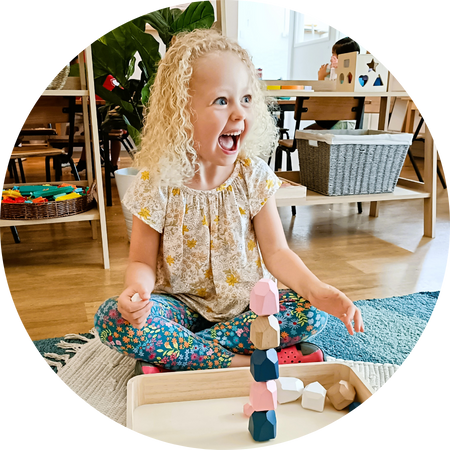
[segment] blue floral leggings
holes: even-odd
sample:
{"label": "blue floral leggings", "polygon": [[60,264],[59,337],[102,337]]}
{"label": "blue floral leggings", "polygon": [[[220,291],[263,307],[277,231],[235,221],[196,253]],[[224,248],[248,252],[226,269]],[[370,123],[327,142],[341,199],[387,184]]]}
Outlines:
{"label": "blue floral leggings", "polygon": [[[153,305],[145,326],[140,330],[132,327],[120,314],[117,309],[117,297],[110,298],[101,305],[95,316],[95,326],[103,343],[116,350],[133,358],[143,360],[157,366],[172,370],[196,370],[228,367],[235,354],[250,355],[255,348],[250,340],[250,324],[257,316],[250,310],[226,322],[216,323],[210,322],[170,295],[152,294]],[[280,347],[284,348],[306,340],[324,329],[327,322],[327,314],[315,308],[307,301],[291,290],[280,290],[280,311],[276,316],[280,325]]]}

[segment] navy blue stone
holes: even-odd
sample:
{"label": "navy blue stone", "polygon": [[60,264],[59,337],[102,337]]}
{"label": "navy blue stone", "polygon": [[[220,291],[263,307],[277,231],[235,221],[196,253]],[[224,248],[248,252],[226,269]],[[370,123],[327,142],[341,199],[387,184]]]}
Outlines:
{"label": "navy blue stone", "polygon": [[259,382],[263,382],[276,379],[279,377],[279,371],[278,356],[276,350],[272,348],[273,349],[263,350],[255,349],[251,356],[250,365],[250,370],[255,381]]}
{"label": "navy blue stone", "polygon": [[252,436],[254,440],[258,442],[262,442],[267,441],[276,437],[276,416],[274,410],[267,411],[255,411],[252,415],[249,420],[249,424],[248,429]]}
{"label": "navy blue stone", "polygon": [[348,407],[350,413],[351,412],[358,407],[361,403],[357,402],[355,402],[351,403]]}

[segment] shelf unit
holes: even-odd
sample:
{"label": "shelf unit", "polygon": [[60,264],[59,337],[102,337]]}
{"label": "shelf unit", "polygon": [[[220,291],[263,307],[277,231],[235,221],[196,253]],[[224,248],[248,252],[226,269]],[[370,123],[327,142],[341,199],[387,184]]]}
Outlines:
{"label": "shelf unit", "polygon": [[[110,268],[106,221],[100,153],[100,147],[97,129],[97,109],[88,105],[96,105],[91,46],[79,54],[80,77],[70,77],[62,90],[45,90],[42,96],[70,96],[81,97],[84,127],[87,179],[75,182],[80,186],[91,186],[96,178],[96,205],[90,211],[70,216],[58,218],[35,220],[0,220],[0,227],[23,226],[89,221],[91,221],[92,235],[95,240],[98,236],[96,224],[100,224],[100,235],[102,250],[103,265],[106,270]],[[5,185],[6,189],[14,185]],[[59,184],[53,182],[49,184]],[[90,124],[93,124],[92,130]],[[94,163],[92,167],[92,158]]]}

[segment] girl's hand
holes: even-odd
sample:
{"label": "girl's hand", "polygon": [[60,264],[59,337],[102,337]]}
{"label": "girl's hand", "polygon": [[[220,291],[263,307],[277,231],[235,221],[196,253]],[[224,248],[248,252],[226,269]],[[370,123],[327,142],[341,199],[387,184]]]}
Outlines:
{"label": "girl's hand", "polygon": [[[321,310],[336,317],[342,321],[346,327],[350,335],[354,335],[354,331],[359,332],[364,332],[364,327],[361,312],[345,294],[334,287],[321,282],[320,285],[311,292],[309,300],[312,305]],[[352,321],[354,325],[354,329],[352,325]]]}
{"label": "girl's hand", "polygon": [[[150,313],[151,308],[153,304],[150,300],[150,293],[140,286],[138,287],[128,286],[121,294],[118,299],[118,310],[124,319],[131,323],[133,328],[141,329],[145,324]],[[142,300],[133,302],[131,299],[137,292]]]}
{"label": "girl's hand", "polygon": [[323,64],[320,68],[318,72],[318,80],[324,80],[327,74],[327,68],[328,64]]}

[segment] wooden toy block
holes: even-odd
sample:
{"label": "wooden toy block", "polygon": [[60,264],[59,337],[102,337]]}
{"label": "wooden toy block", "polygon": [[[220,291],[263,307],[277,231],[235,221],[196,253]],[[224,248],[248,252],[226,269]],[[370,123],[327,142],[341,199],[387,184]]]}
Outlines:
{"label": "wooden toy block", "polygon": [[276,415],[274,410],[270,410],[268,411],[255,411],[251,416],[249,420],[249,424],[248,429],[252,436],[255,441],[260,442],[267,441],[276,437]]}
{"label": "wooden toy block", "polygon": [[277,399],[278,403],[282,404],[294,401],[301,397],[304,389],[304,384],[300,379],[292,377],[281,377],[276,380],[277,390]]}
{"label": "wooden toy block", "polygon": [[250,297],[250,309],[259,316],[268,316],[279,312],[279,295],[277,285],[271,279],[262,279],[256,283],[251,292]]}
{"label": "wooden toy block", "polygon": [[247,403],[244,405],[243,412],[246,417],[250,417],[253,414],[254,410],[253,405],[252,407],[251,403]]}
{"label": "wooden toy block", "polygon": [[318,382],[314,382],[307,385],[304,389],[302,395],[302,408],[313,410],[318,412],[322,412],[324,408],[327,390]]}
{"label": "wooden toy block", "polygon": [[251,323],[250,332],[250,339],[256,348],[261,350],[265,350],[278,347],[280,342],[280,330],[278,321],[275,316],[271,315],[269,316],[259,316]]}
{"label": "wooden toy block", "polygon": [[250,389],[250,402],[254,409],[254,411],[263,411],[272,410],[276,409],[277,405],[277,386],[275,380],[270,380],[266,382],[252,382]]}
{"label": "wooden toy block", "polygon": [[353,402],[348,406],[349,412],[351,412],[359,406],[362,404],[358,402]]}
{"label": "wooden toy block", "polygon": [[362,54],[360,55],[356,52],[342,54],[338,56],[338,66],[336,70],[336,91],[353,92],[386,92],[388,83],[388,70],[371,54]]}
{"label": "wooden toy block", "polygon": [[279,377],[279,371],[278,356],[276,351],[273,347],[267,350],[263,350],[255,349],[251,356],[250,365],[250,370],[255,381],[259,382],[263,382],[276,379]]}
{"label": "wooden toy block", "polygon": [[354,401],[356,394],[354,387],[349,382],[341,379],[338,383],[336,383],[328,389],[327,394],[330,401],[336,410],[342,410],[348,406]]}

